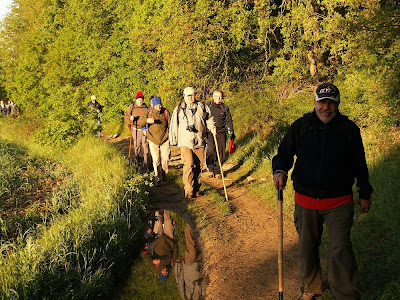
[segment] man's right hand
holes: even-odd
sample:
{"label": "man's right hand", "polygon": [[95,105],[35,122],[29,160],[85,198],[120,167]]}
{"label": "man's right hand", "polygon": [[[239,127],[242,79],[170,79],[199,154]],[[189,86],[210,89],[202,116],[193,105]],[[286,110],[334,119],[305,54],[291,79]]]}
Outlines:
{"label": "man's right hand", "polygon": [[131,115],[130,118],[131,122],[132,121],[134,120],[134,116]]}
{"label": "man's right hand", "polygon": [[277,172],[277,173],[273,175],[273,179],[275,188],[277,191],[279,187],[280,190],[283,190],[285,188],[287,180],[287,175],[283,172]]}
{"label": "man's right hand", "polygon": [[215,137],[217,133],[216,131],[216,128],[214,127],[215,128],[211,128],[210,131]]}

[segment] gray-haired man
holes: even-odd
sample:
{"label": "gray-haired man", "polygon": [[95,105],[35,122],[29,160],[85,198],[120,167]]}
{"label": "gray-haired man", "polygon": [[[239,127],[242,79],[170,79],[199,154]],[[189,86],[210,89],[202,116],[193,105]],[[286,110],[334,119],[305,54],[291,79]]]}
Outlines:
{"label": "gray-haired man", "polygon": [[340,94],[338,89],[335,85],[328,83],[323,83],[316,89],[314,100],[315,109],[293,123],[284,137],[272,162],[274,184],[276,189],[284,189],[287,179],[287,175],[294,162],[294,154],[297,158],[292,175],[293,185],[295,192],[295,207],[294,220],[299,237],[301,267],[302,293],[298,299],[305,300],[310,300],[322,293],[322,281],[319,249],[324,223],[329,233],[329,266],[328,279],[333,292],[336,298],[342,300],[355,300],[358,272],[350,238],[350,234],[353,222],[354,207],[352,186],[356,177],[359,196],[360,211],[364,213],[368,212],[370,208],[370,197],[373,190],[369,182],[369,177],[362,140],[359,128],[345,116],[339,113]]}

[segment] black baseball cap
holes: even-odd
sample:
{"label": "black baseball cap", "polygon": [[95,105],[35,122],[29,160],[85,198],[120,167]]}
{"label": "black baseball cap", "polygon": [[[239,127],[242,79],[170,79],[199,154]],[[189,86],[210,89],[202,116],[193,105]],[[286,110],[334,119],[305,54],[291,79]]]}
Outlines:
{"label": "black baseball cap", "polygon": [[324,83],[320,85],[319,85],[315,93],[315,99],[316,101],[320,101],[324,99],[330,99],[336,101],[338,104],[340,101],[340,93],[338,88],[334,85],[330,83]]}

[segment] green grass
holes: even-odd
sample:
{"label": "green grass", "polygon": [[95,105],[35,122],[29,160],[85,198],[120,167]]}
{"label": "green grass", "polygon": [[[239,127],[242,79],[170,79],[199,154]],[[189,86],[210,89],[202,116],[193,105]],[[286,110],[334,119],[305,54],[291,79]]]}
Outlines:
{"label": "green grass", "polygon": [[72,176],[61,164],[51,160],[29,156],[25,149],[14,144],[1,140],[0,141],[0,240],[11,242],[12,241],[22,241],[22,237],[28,230],[30,235],[35,235],[37,224],[49,224],[59,213],[66,212],[70,206],[74,204],[78,192],[77,187],[73,181]]}
{"label": "green grass", "polygon": [[[137,233],[144,225],[140,217],[141,209],[146,200],[144,185],[149,184],[146,176],[133,174],[129,168],[125,159],[113,148],[101,140],[94,138],[85,138],[69,150],[61,152],[49,152],[52,159],[63,165],[70,176],[66,176],[61,187],[51,194],[47,202],[54,213],[27,225],[15,241],[2,239],[0,246],[0,298],[11,299],[97,299],[111,294],[114,281],[124,277],[135,256],[140,250],[140,239]],[[15,166],[22,166],[28,162],[41,160],[46,154],[28,138],[23,140],[24,150],[14,157],[20,157]],[[33,169],[29,177],[32,182],[50,174],[41,168]],[[10,138],[3,130],[10,124],[1,127],[1,137]],[[8,223],[8,230],[16,230],[12,226]],[[20,224],[21,219],[15,219],[15,224]],[[17,197],[21,192],[15,192]]]}
{"label": "green grass", "polygon": [[210,189],[207,193],[207,202],[206,200],[207,205],[211,205],[217,209],[219,213],[222,217],[230,215],[232,212],[232,210],[230,206],[229,201],[226,201],[225,196],[220,194],[219,192],[214,189]]}

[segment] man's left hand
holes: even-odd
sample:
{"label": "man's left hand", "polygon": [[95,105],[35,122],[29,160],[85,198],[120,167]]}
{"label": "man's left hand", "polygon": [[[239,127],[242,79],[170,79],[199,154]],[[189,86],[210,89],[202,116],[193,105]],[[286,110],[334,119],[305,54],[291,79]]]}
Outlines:
{"label": "man's left hand", "polygon": [[215,137],[217,133],[216,132],[216,128],[211,128],[210,131]]}
{"label": "man's left hand", "polygon": [[362,213],[368,213],[370,210],[371,205],[371,201],[369,200],[363,199],[359,199],[360,211]]}

